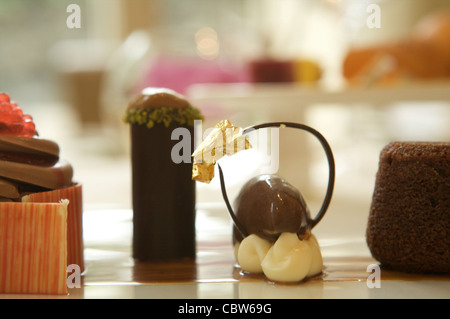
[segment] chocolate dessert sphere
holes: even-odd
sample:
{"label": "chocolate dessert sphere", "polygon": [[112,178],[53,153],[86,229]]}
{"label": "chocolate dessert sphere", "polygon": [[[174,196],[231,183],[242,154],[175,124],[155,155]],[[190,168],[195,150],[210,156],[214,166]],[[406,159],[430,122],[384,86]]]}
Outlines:
{"label": "chocolate dessert sphere", "polygon": [[[245,184],[235,201],[235,208],[236,216],[242,226],[248,235],[254,234],[273,243],[281,233],[286,232],[299,233],[308,227],[308,223],[310,219],[310,212],[301,193],[284,179],[276,175],[261,175],[252,179]],[[234,234],[234,239],[239,242],[243,239],[241,235],[235,227]]]}

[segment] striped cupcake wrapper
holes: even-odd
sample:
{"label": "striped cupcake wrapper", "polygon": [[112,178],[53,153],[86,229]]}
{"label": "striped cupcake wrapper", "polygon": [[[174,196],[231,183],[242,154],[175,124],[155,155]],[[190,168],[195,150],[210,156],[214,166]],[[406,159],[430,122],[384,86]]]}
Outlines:
{"label": "striped cupcake wrapper", "polygon": [[0,203],[0,293],[52,294],[67,294],[67,221],[68,201],[64,200],[59,203]]}
{"label": "striped cupcake wrapper", "polygon": [[83,207],[82,206],[82,187],[79,183],[70,187],[45,192],[33,193],[22,198],[22,202],[49,203],[57,203],[61,201],[61,199],[69,199],[67,223],[67,244],[68,248],[67,257],[67,261],[68,265],[75,264],[79,266],[82,273],[85,271],[83,239],[82,222]]}

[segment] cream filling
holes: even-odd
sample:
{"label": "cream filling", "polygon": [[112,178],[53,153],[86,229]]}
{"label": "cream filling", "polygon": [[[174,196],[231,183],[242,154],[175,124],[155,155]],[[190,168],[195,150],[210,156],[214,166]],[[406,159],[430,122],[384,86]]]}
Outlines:
{"label": "cream filling", "polygon": [[263,273],[268,279],[280,282],[297,282],[314,275],[318,274],[322,271],[323,261],[319,245],[314,235],[310,234],[309,238],[303,240],[299,239],[298,234],[285,232],[281,234],[277,240],[273,245],[268,241],[253,234],[246,237],[240,244],[236,244],[235,251],[237,260],[243,271],[253,273]]}
{"label": "cream filling", "polygon": [[237,259],[240,265],[244,271],[252,273],[259,273],[263,272],[261,262],[264,258],[271,247],[271,244],[266,240],[261,238],[255,234],[251,234],[244,239],[239,246],[237,253]]}

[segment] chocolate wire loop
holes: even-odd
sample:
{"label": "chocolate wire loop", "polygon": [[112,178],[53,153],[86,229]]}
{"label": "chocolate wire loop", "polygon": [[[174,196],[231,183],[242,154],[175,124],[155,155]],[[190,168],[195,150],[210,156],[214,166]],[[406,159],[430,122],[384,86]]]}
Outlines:
{"label": "chocolate wire loop", "polygon": [[223,173],[222,169],[218,163],[217,164],[219,170],[220,180],[221,189],[223,197],[230,215],[233,221],[236,228],[244,238],[248,236],[249,235],[248,233],[239,221],[232,208],[227,195],[226,190]]}
{"label": "chocolate wire loop", "polygon": [[[263,128],[282,128],[287,127],[304,130],[314,135],[320,142],[326,154],[329,167],[329,177],[327,189],[321,208],[314,218],[308,220],[308,225],[309,229],[314,228],[321,220],[324,216],[330,204],[334,188],[335,178],[335,164],[333,154],[331,148],[323,135],[316,130],[306,125],[292,122],[271,122],[269,123],[259,124],[247,128],[243,130],[242,135],[250,133],[251,131]],[[228,210],[233,221],[237,229],[244,238],[249,235],[247,232],[238,220],[229,202],[226,191],[223,173],[222,169],[218,163],[218,166],[222,194]]]}

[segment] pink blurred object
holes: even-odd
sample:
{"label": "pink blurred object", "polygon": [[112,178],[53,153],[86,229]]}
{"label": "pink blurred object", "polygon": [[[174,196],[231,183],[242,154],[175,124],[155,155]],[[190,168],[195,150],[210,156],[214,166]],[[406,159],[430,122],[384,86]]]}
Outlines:
{"label": "pink blurred object", "polygon": [[228,62],[209,61],[205,60],[189,58],[158,57],[152,63],[147,74],[143,80],[139,89],[146,87],[162,87],[169,88],[176,91],[181,94],[185,94],[188,87],[193,84],[206,83],[229,83],[250,82],[250,76],[247,67]]}

